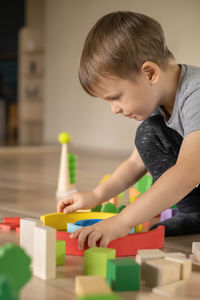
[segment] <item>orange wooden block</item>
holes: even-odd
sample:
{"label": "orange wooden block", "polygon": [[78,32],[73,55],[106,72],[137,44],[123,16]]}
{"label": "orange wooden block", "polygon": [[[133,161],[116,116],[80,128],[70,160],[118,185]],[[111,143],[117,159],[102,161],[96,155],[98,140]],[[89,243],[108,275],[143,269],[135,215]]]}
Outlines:
{"label": "orange wooden block", "polygon": [[133,198],[131,197],[137,198],[140,194],[140,192],[136,189],[132,187],[129,189],[129,198]]}

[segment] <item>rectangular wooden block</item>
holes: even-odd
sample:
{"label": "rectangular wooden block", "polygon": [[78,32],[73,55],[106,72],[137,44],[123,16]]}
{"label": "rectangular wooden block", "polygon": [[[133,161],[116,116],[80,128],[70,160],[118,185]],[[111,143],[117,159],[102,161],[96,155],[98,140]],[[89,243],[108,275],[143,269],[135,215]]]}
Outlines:
{"label": "rectangular wooden block", "polygon": [[34,227],[38,225],[42,225],[42,221],[38,219],[30,218],[25,218],[20,220],[20,246],[24,248],[29,256],[33,259],[33,237]]}
{"label": "rectangular wooden block", "polygon": [[34,274],[42,279],[47,279],[54,278],[56,274],[56,229],[51,227],[45,226],[38,226],[34,227],[34,245],[33,250],[34,248],[33,272]]}
{"label": "rectangular wooden block", "polygon": [[192,245],[192,252],[198,262],[200,262],[200,242],[193,242]]}
{"label": "rectangular wooden block", "polygon": [[56,266],[61,265],[65,263],[65,241],[57,240],[56,241]]}
{"label": "rectangular wooden block", "polygon": [[75,279],[75,291],[77,296],[82,296],[96,294],[107,294],[112,293],[112,291],[105,281],[105,279],[100,276],[90,275],[86,275],[88,276],[77,276]]}
{"label": "rectangular wooden block", "polygon": [[158,259],[163,258],[165,257],[165,253],[162,251],[158,249],[144,249],[142,250],[138,250],[135,259],[136,262],[141,265],[141,279],[144,280],[144,265],[145,261],[153,259]]}
{"label": "rectangular wooden block", "polygon": [[189,259],[191,260],[192,264],[192,271],[195,272],[200,272],[200,263],[198,262],[193,254],[190,254]]}
{"label": "rectangular wooden block", "polygon": [[185,287],[186,281],[184,280],[180,280],[182,281],[173,282],[175,283],[167,284],[162,286],[158,286],[152,289],[153,293],[163,296],[172,297],[178,297],[185,296]]}
{"label": "rectangular wooden block", "polygon": [[187,259],[183,257],[168,257],[170,256],[166,257],[166,259],[176,262],[181,264],[181,271],[180,275],[181,275],[180,279],[182,280],[187,279],[190,275],[192,271],[192,263],[190,259]]}
{"label": "rectangular wooden block", "polygon": [[154,287],[163,285],[174,282],[180,280],[181,266],[181,264],[170,260],[164,259],[156,259],[158,260],[154,260],[146,261],[144,265],[144,273],[145,281],[147,285],[153,288]]}
{"label": "rectangular wooden block", "polygon": [[199,300],[200,298],[200,273],[196,272],[192,272],[190,277],[187,279],[186,284],[185,290],[187,295],[190,296],[198,297]]}
{"label": "rectangular wooden block", "polygon": [[166,258],[175,257],[173,258],[179,257],[186,258],[186,255],[184,253],[180,252],[168,252],[170,253],[165,253],[165,258]]}

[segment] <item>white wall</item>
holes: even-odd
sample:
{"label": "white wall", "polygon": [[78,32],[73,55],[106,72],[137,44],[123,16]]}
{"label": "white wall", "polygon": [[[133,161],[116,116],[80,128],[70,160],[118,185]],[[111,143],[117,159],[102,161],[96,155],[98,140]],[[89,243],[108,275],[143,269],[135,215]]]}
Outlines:
{"label": "white wall", "polygon": [[130,10],[140,12],[155,18],[161,23],[164,28],[169,47],[174,54],[179,62],[200,65],[200,38],[199,34],[200,22],[199,14],[200,10],[200,0],[152,0],[150,1],[144,0],[45,0],[45,37],[46,59],[45,102],[45,122],[44,137],[46,143],[52,143],[56,142],[58,133],[62,131],[67,131],[72,135],[72,140],[71,144],[76,147],[126,152],[131,150],[133,146],[135,131],[138,125],[137,121],[126,119],[120,116],[112,115],[108,106],[103,100],[93,98],[87,95],[82,89],[79,83],[77,73],[78,64],[84,40],[88,31],[91,27],[101,16],[112,11],[121,10]]}

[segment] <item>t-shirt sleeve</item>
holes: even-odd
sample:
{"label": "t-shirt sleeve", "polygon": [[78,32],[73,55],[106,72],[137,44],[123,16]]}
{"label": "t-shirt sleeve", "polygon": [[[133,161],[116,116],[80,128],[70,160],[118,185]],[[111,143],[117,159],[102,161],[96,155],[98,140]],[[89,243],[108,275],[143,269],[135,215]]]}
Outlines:
{"label": "t-shirt sleeve", "polygon": [[198,88],[189,95],[185,101],[183,106],[182,108],[181,115],[184,132],[184,136],[185,136],[194,131],[199,130],[200,130],[200,88]]}

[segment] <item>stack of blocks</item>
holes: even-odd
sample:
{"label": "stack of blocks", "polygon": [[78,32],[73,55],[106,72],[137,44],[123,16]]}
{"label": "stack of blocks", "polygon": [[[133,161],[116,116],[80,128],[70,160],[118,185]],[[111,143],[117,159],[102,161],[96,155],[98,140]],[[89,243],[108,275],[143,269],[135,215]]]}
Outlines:
{"label": "stack of blocks", "polygon": [[[115,294],[111,294],[111,289],[114,291],[122,291],[139,290],[140,286],[140,265],[136,263],[133,259],[125,258],[115,259],[115,249],[102,248],[94,247],[89,249],[84,252],[84,275],[88,276],[78,276],[76,279],[76,293],[79,297],[83,296],[87,298],[77,298],[79,299],[119,299]],[[97,294],[102,294],[96,297]]]}

